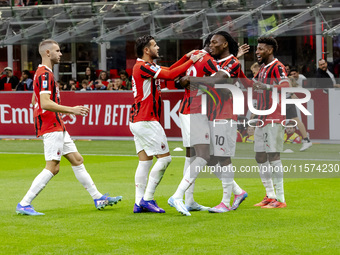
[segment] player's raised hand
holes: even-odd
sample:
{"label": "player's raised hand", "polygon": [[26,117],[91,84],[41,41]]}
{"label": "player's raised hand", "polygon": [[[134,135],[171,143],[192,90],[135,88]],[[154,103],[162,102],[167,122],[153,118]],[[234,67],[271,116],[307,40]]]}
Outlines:
{"label": "player's raised hand", "polygon": [[86,116],[88,114],[89,110],[89,108],[84,106],[76,106],[72,108],[74,109],[73,114],[78,115]]}
{"label": "player's raised hand", "polygon": [[196,50],[193,50],[188,53],[186,55],[187,59],[188,57],[189,59]]}
{"label": "player's raised hand", "polygon": [[239,58],[245,54],[249,52],[250,46],[248,44],[244,44],[240,46],[239,45],[238,53],[236,57]]}
{"label": "player's raised hand", "polygon": [[195,63],[201,58],[208,53],[205,52],[202,52],[196,55],[192,56],[191,55],[191,59],[193,60],[193,63]]}

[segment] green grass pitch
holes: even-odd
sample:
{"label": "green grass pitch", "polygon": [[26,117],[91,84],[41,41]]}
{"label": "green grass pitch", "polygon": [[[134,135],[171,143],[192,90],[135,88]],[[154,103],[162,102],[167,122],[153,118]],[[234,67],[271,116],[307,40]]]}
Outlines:
{"label": "green grass pitch", "polygon": [[[34,178],[44,168],[43,141],[14,141],[0,140],[0,197],[1,203],[0,216],[0,254],[7,254],[335,254],[339,252],[340,206],[339,199],[340,195],[338,174],[331,178],[326,178],[322,173],[310,179],[308,174],[303,175],[304,178],[285,178],[285,187],[287,208],[270,210],[252,206],[263,198],[265,191],[257,174],[250,176],[256,178],[235,178],[239,185],[248,192],[248,197],[242,204],[238,210],[222,214],[213,214],[206,212],[193,212],[191,217],[181,216],[175,209],[168,206],[167,200],[174,192],[182,177],[184,158],[184,152],[172,152],[173,160],[156,192],[155,197],[160,207],[166,210],[166,214],[133,214],[134,196],[134,174],[138,161],[132,141],[75,141],[79,151],[84,157],[84,163],[100,191],[104,193],[108,192],[113,196],[122,195],[124,200],[112,207],[107,207],[102,211],[96,210],[92,199],[76,179],[68,162],[62,158],[60,173],[52,179],[47,186],[32,203],[36,210],[44,212],[46,216],[34,217],[16,215],[15,208],[30,186]],[[284,146],[297,152],[293,154],[282,154],[283,165],[322,164],[339,164],[339,145],[322,145],[316,144],[305,153],[298,152],[300,145]],[[199,178],[196,182],[194,197],[196,201],[206,206],[214,206],[221,202],[222,190],[220,181],[215,178]],[[233,163],[236,167],[256,165],[254,158],[253,144],[237,144],[237,150]],[[176,147],[181,147],[181,142],[169,142],[171,151]]]}

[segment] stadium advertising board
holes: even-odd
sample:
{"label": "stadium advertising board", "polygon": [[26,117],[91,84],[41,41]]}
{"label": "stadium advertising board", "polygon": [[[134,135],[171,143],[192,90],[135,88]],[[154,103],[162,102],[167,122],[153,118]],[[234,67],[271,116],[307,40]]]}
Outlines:
{"label": "stadium advertising board", "polygon": [[[71,106],[80,105],[84,105],[89,107],[91,112],[86,116],[65,116],[64,120],[67,126],[67,129],[72,136],[111,137],[132,137],[128,124],[130,108],[133,103],[133,99],[132,92],[109,92],[61,92],[61,96],[62,104]],[[339,113],[339,109],[336,107],[340,92],[335,89],[330,89],[328,93],[324,90],[317,89],[311,91],[311,99],[303,105],[311,114],[307,116],[298,112],[299,116],[306,125],[308,131],[313,139],[327,139],[336,140],[340,139],[337,127],[340,125]],[[34,136],[33,115],[33,109],[30,103],[32,94],[27,92],[0,92],[0,136]],[[183,91],[165,91],[161,93],[163,99],[161,125],[162,124],[168,137],[181,137],[180,124],[178,116],[179,105],[183,95]],[[249,110],[245,101],[245,115],[249,115]],[[305,95],[301,94],[302,99]]]}

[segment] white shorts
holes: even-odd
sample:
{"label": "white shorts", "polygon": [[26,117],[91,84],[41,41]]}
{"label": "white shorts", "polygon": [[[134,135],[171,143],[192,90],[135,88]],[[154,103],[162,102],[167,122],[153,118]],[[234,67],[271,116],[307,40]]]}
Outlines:
{"label": "white shorts", "polygon": [[194,145],[201,144],[210,144],[210,131],[208,119],[206,115],[198,114],[183,114],[179,113],[179,117],[181,125],[181,131],[183,139],[183,146],[186,147],[193,147]]}
{"label": "white shorts", "polygon": [[284,134],[284,127],[280,124],[274,123],[272,127],[272,124],[267,124],[266,126],[262,127],[256,127],[254,135],[254,151],[257,152],[263,152],[270,153],[283,152]]}
{"label": "white shorts", "polygon": [[160,123],[156,121],[141,121],[134,123],[129,122],[130,130],[134,136],[135,146],[136,144],[136,149],[137,155],[140,151],[144,150],[148,156],[161,155],[169,152],[169,148],[164,130]]}
{"label": "white shorts", "polygon": [[59,131],[57,132],[53,132],[44,134],[42,137],[43,137],[44,149],[45,160],[48,161],[55,160],[60,161],[62,156],[68,154],[72,152],[77,152],[77,150],[76,146],[67,131]]}
{"label": "white shorts", "polygon": [[[237,122],[233,120],[228,120],[228,123],[225,123],[225,120],[223,120],[222,124],[218,124],[217,120],[214,121],[216,122],[210,121],[209,122],[211,132],[210,155],[212,155],[220,157],[233,157],[235,154],[237,135]],[[215,122],[215,126],[214,128],[214,124]]]}

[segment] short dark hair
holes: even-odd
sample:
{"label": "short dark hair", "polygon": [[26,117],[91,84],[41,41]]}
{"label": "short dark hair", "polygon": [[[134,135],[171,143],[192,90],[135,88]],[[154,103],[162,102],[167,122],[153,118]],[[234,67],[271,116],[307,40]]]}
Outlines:
{"label": "short dark hair", "polygon": [[129,76],[127,72],[125,71],[127,70],[121,70],[119,73],[119,75],[123,74],[124,75],[128,78]]}
{"label": "short dark hair", "polygon": [[262,37],[258,38],[258,43],[263,43],[269,45],[273,47],[273,54],[275,54],[278,50],[278,44],[276,40],[272,37]]}
{"label": "short dark hair", "polygon": [[228,32],[223,31],[219,31],[214,35],[220,35],[224,37],[228,43],[229,51],[232,54],[236,57],[238,53],[238,44],[234,39]]}
{"label": "short dark hair", "polygon": [[299,72],[297,67],[294,66],[290,68],[290,72],[296,71],[294,72]]}
{"label": "short dark hair", "polygon": [[23,70],[23,72],[21,72],[28,76],[28,78],[31,78],[31,73],[27,70]]}
{"label": "short dark hair", "polygon": [[139,58],[143,57],[144,52],[144,48],[150,46],[150,41],[155,39],[150,35],[145,35],[140,37],[136,40],[136,53]]}

